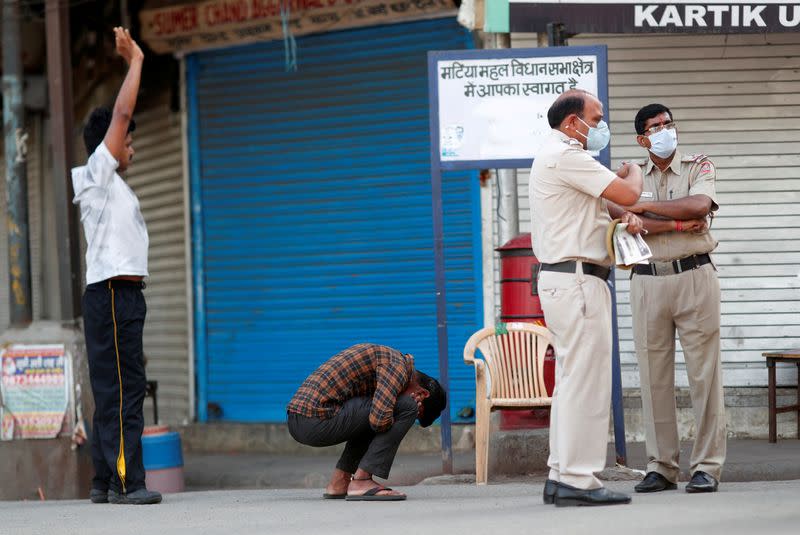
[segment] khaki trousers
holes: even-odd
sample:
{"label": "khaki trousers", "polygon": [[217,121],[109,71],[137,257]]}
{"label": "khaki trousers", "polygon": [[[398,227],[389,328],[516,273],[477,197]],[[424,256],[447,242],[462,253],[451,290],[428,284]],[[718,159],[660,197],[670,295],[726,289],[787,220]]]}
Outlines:
{"label": "khaki trousers", "polygon": [[711,263],[697,269],[666,276],[634,275],[631,281],[631,298],[634,338],[640,373],[643,413],[648,461],[647,471],[655,471],[674,483],[678,480],[680,448],[676,412],[675,387],[675,333],[677,329],[684,353],[696,426],[696,437],[690,460],[691,473],[701,470],[720,480],[726,453],[726,422],[721,372],[720,333],[720,288],[716,271]]}
{"label": "khaki trousers", "polygon": [[602,279],[581,273],[582,267],[578,261],[578,274],[540,271],[538,290],[547,325],[554,337],[556,358],[556,381],[551,410],[549,467],[551,479],[582,489],[592,489],[604,486],[593,474],[604,469],[607,450],[611,395],[611,355],[612,345],[610,295],[608,285]]}

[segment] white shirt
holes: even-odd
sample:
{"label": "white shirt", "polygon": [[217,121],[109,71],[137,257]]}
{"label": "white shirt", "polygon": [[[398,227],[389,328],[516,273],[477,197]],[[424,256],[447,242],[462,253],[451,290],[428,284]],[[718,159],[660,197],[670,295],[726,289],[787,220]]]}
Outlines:
{"label": "white shirt", "polygon": [[554,130],[538,152],[532,166],[529,188],[533,235],[533,250],[538,260],[543,263],[556,263],[567,260],[583,260],[607,266],[613,264],[607,253],[605,242],[606,229],[611,220],[607,210],[607,203],[600,196],[617,175],[594,159],[577,140],[570,138],[558,130]]}
{"label": "white shirt", "polygon": [[149,239],[137,196],[116,172],[118,163],[102,142],[89,158],[87,165],[72,169],[72,179],[75,195],[73,203],[79,205],[87,244],[86,257],[86,285],[106,280],[119,275],[148,276],[147,261]]}

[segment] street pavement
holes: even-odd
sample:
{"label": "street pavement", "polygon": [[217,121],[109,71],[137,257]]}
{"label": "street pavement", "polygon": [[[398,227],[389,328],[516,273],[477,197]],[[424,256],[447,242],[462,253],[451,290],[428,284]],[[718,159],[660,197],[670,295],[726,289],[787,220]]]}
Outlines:
{"label": "street pavement", "polygon": [[[718,494],[690,495],[683,491],[684,483],[677,490],[649,495],[635,495],[633,504],[609,507],[558,508],[541,504],[542,484],[513,482],[478,487],[473,484],[421,485],[400,488],[410,496],[406,502],[368,503],[322,500],[320,489],[206,491],[167,495],[161,505],[152,506],[94,505],[86,501],[0,502],[0,535],[41,534],[75,535],[208,534],[260,535],[275,534],[458,534],[590,534],[595,535],[648,534],[719,534],[776,535],[800,533],[800,480],[744,483],[723,483]],[[631,491],[633,481],[608,483],[613,490]]]}

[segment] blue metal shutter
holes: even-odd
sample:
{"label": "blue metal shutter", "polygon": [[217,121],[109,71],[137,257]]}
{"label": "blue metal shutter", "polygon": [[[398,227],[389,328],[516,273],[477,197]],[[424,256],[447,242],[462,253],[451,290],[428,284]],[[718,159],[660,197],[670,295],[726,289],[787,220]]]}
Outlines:
{"label": "blue metal shutter", "polygon": [[[198,403],[214,403],[222,412],[209,415],[231,421],[284,421],[286,404],[305,377],[327,358],[355,342],[373,342],[389,345],[415,356],[418,369],[438,377],[429,151],[426,51],[469,47],[468,33],[448,18],[297,38],[298,73],[285,73],[283,43],[275,42],[194,54],[187,61],[190,124],[196,127],[190,149],[194,184],[199,184],[202,203],[202,283],[205,330],[198,333],[200,353]],[[463,344],[481,322],[480,235],[478,180],[475,173],[459,172],[444,176],[445,237],[448,300],[452,414],[474,403],[473,371],[462,362]]]}

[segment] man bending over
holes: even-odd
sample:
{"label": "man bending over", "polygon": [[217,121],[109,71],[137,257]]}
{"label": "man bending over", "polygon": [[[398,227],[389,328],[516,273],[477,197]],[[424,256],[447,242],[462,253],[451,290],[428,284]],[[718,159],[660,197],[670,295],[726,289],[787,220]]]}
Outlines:
{"label": "man bending over", "polygon": [[446,394],[438,381],[415,369],[413,357],[390,347],[373,344],[358,344],[344,350],[330,358],[309,376],[297,391],[287,407],[289,431],[295,440],[309,446],[322,447],[346,443],[323,497],[327,499],[346,499],[352,501],[393,501],[406,499],[406,495],[379,484],[372,479],[373,475],[386,479],[401,441],[418,417],[421,427],[431,426],[446,406]]}

